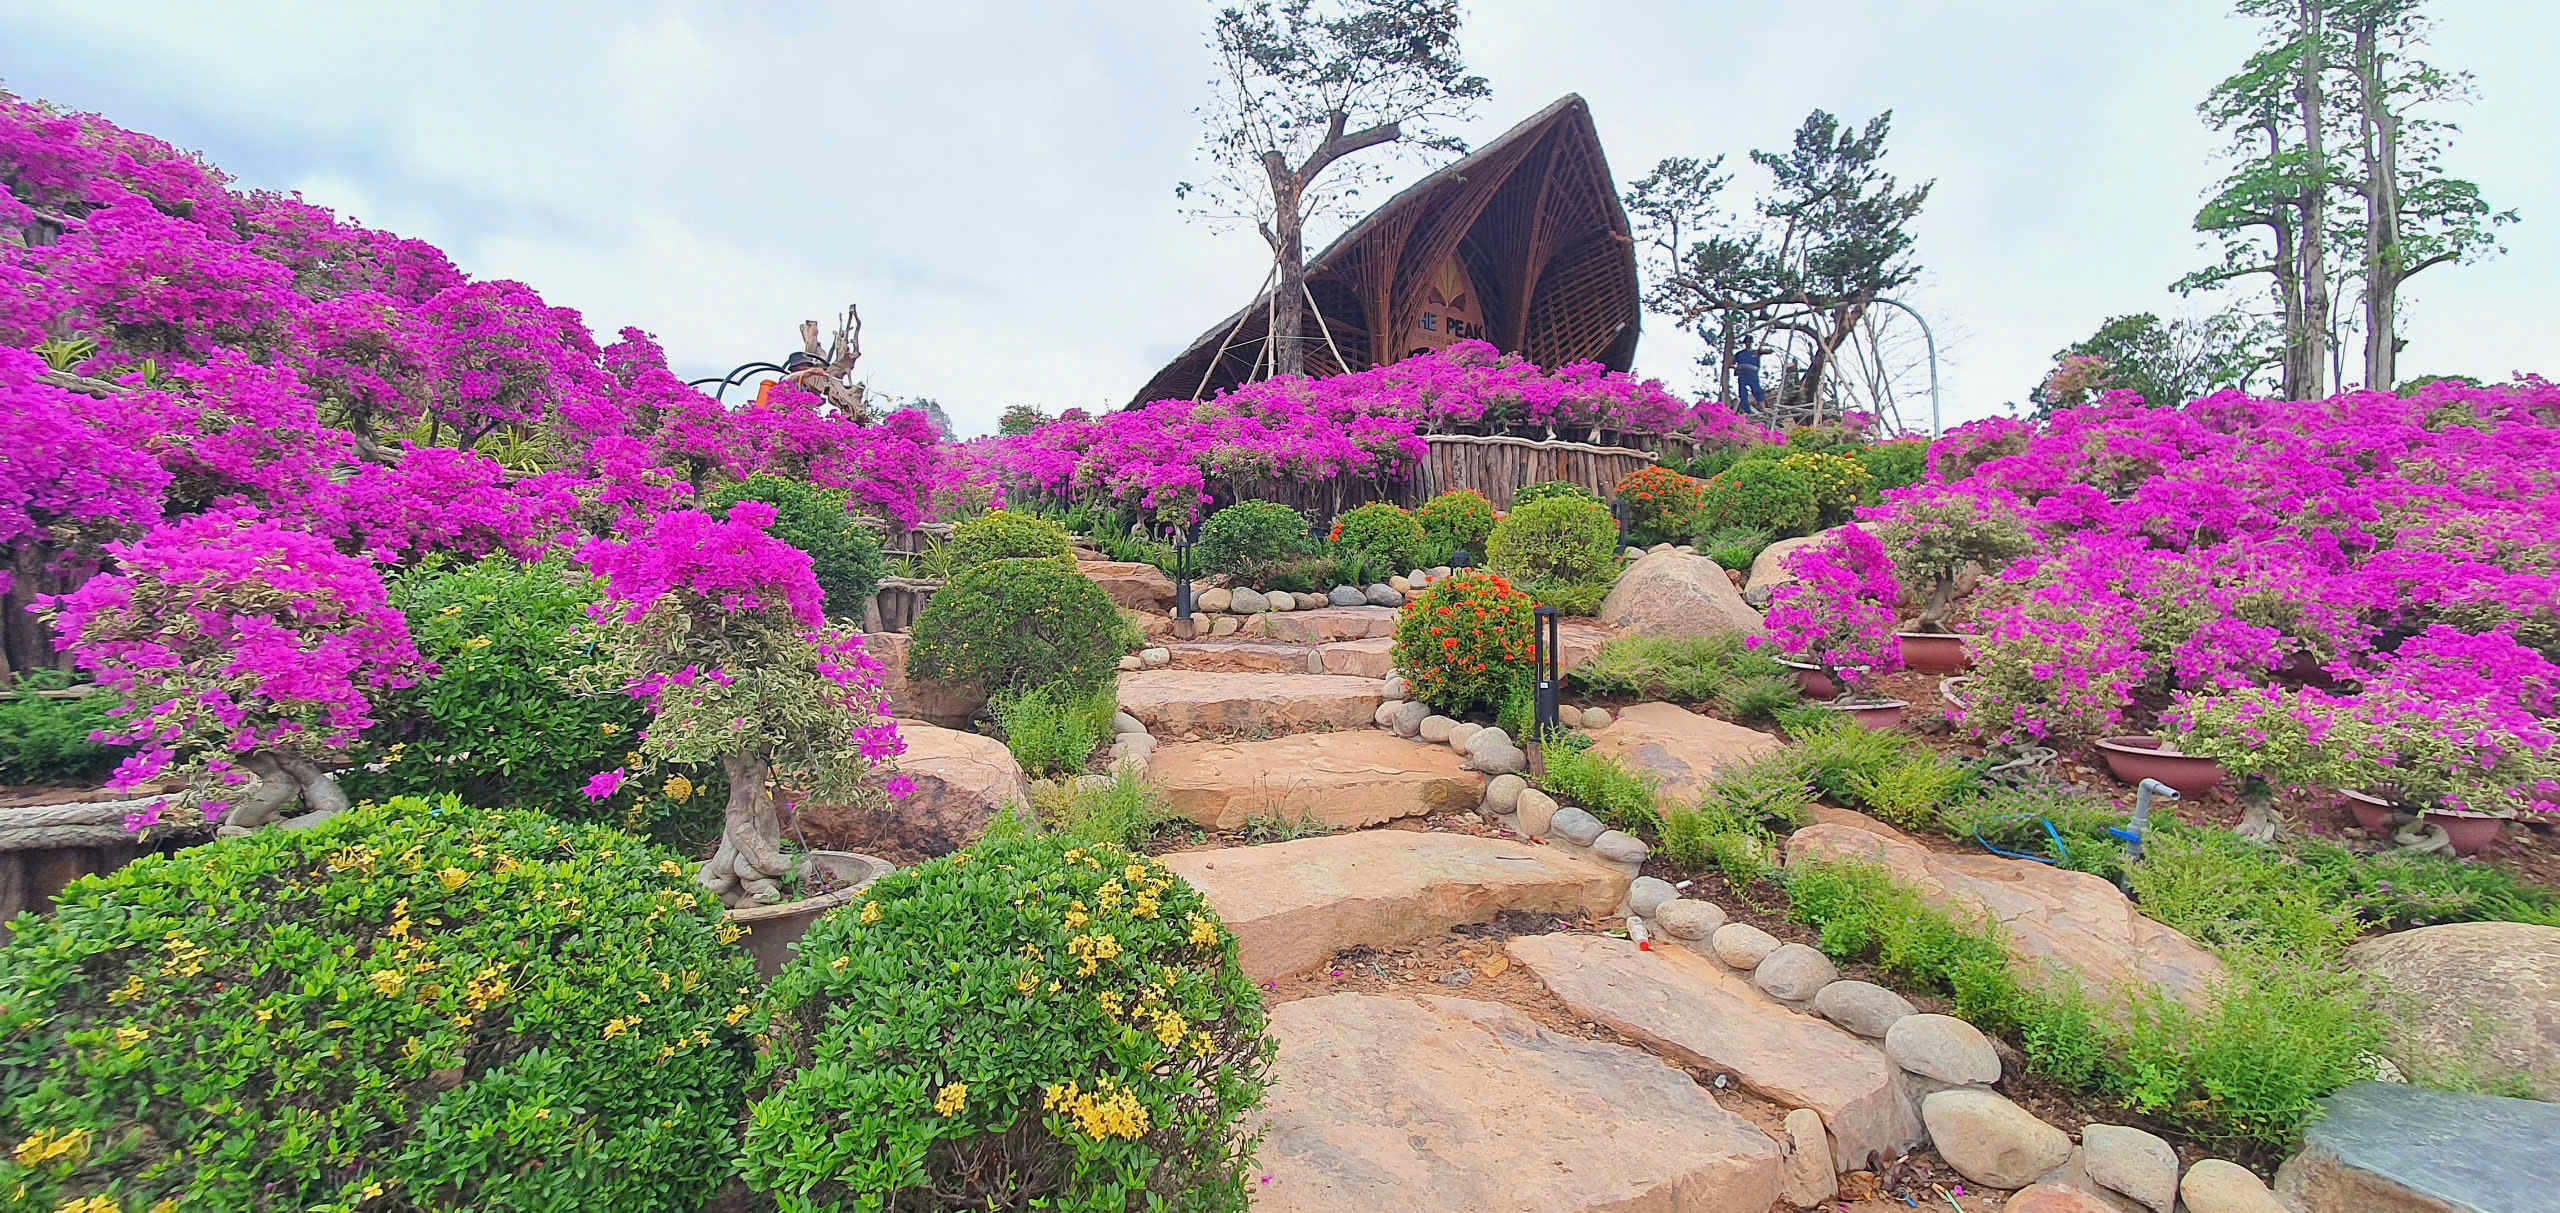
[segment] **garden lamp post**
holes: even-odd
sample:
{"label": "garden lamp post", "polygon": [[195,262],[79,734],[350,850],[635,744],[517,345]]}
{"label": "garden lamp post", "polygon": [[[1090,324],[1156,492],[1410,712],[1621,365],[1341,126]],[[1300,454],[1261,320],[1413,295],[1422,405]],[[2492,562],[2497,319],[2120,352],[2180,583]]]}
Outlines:
{"label": "garden lamp post", "polygon": [[1472,558],[1465,548],[1459,548],[1452,552],[1449,562],[1449,566],[1453,574],[1472,567]]}
{"label": "garden lamp post", "polygon": [[1632,511],[1623,497],[1617,497],[1611,502],[1610,512],[1618,527],[1616,542],[1619,551],[1623,553],[1629,545],[1630,538],[1629,529]]}
{"label": "garden lamp post", "polygon": [[1534,609],[1533,644],[1533,665],[1536,679],[1534,693],[1534,733],[1541,738],[1560,724],[1559,687],[1560,612],[1555,606],[1541,605]]}
{"label": "garden lamp post", "polygon": [[1170,528],[1168,537],[1174,552],[1174,620],[1177,634],[1188,640],[1196,633],[1197,625],[1194,619],[1194,599],[1191,557],[1193,538],[1184,528]]}

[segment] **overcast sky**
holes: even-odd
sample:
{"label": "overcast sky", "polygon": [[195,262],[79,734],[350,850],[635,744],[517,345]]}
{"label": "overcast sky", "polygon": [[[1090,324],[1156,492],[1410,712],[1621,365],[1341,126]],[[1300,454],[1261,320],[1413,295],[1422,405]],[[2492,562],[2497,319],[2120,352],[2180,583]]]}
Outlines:
{"label": "overcast sky", "polygon": [[[1116,406],[1192,336],[1251,297],[1268,263],[1257,237],[1184,222],[1170,191],[1198,171],[1193,107],[1207,91],[1206,0],[776,4],[476,4],[98,3],[0,0],[0,84],[201,150],[246,186],[292,190],[365,222],[438,243],[475,276],[522,279],[603,333],[632,323],[659,334],[679,370],[700,375],[792,348],[795,323],[860,302],[873,390],[941,400],[964,433],[986,431],[1007,404]],[[2206,257],[2188,226],[2219,150],[2192,107],[2249,52],[2256,31],[2214,0],[1842,0],[1816,5],[1594,0],[1475,0],[1463,45],[1494,91],[1466,134],[1480,142],[1569,91],[1586,96],[1621,186],[1665,156],[1779,147],[1815,106],[1854,120],[1892,109],[1888,165],[1904,179],[1938,181],[1917,227],[1925,280],[1906,295],[1939,329],[1948,422],[1991,413],[2032,386],[2054,352],[2116,313],[2180,308],[2164,286]],[[2560,191],[2549,140],[2560,105],[2560,11],[2533,0],[2437,0],[2436,63],[2473,70],[2483,99],[2466,112],[2451,167],[2524,216],[2496,262],[2431,270],[2412,284],[2402,373],[2549,371]],[[1685,393],[1696,387],[1693,340],[1649,319],[1637,366]]]}

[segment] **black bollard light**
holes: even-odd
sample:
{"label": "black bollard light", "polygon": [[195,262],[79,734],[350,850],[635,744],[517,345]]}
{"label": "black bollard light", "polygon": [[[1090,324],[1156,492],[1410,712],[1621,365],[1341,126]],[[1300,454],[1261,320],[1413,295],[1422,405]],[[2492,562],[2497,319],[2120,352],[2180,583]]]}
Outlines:
{"label": "black bollard light", "polygon": [[1623,552],[1630,544],[1630,534],[1631,510],[1624,498],[1620,497],[1612,501],[1610,511],[1618,529],[1616,541],[1619,551]]}
{"label": "black bollard light", "polygon": [[1559,688],[1560,612],[1555,606],[1542,605],[1535,608],[1533,635],[1533,667],[1536,672],[1534,700],[1535,731],[1541,738],[1560,725]]}
{"label": "black bollard light", "polygon": [[1472,567],[1472,559],[1469,553],[1463,547],[1454,551],[1449,560],[1449,566],[1454,574],[1459,571],[1468,569]]}
{"label": "black bollard light", "polygon": [[1175,528],[1170,531],[1169,538],[1175,554],[1174,587],[1174,618],[1179,622],[1193,619],[1194,603],[1191,560],[1192,538],[1183,529]]}

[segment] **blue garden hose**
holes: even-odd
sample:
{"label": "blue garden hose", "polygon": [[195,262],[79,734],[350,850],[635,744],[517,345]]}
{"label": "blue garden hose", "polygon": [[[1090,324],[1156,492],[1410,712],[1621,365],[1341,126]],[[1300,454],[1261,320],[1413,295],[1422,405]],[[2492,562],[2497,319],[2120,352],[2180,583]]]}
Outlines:
{"label": "blue garden hose", "polygon": [[[2068,859],[2067,850],[2056,829],[2047,818],[2035,815],[2032,819],[2043,826],[2054,847],[2055,857],[2048,857],[2005,850],[1992,844],[1982,836],[1979,826],[1974,831],[1975,840],[1991,853],[2004,857],[2038,862],[2059,867]],[[2021,815],[2001,820],[2020,820],[2028,815]]]}

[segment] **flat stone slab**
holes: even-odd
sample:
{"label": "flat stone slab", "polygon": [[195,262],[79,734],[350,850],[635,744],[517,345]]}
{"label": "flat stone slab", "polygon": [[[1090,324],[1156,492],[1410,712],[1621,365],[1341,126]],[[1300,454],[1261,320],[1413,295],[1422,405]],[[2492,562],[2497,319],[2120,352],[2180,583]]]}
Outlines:
{"label": "flat stone slab", "polygon": [[2560,1106],[2539,1101],[2438,1092],[2397,1084],[2359,1081],[2322,1100],[2323,1114],[2306,1129],[2303,1150],[2279,1169],[2274,1193],[2299,1213],[2432,1213],[2439,1211],[2526,1213],[2551,1209],[2560,1184],[2560,1154],[2550,1143],[2560,1139]]}
{"label": "flat stone slab", "polygon": [[1781,1195],[1781,1164],[1775,1143],[1677,1070],[1637,1050],[1554,1035],[1511,1007],[1471,999],[1339,994],[1293,1001],[1273,1009],[1270,1031],[1280,1045],[1263,1110],[1270,1122],[1257,1162],[1271,1180],[1254,1188],[1256,1213],[1402,1213],[1432,1210],[1646,1213],[1765,1213]]}
{"label": "flat stone slab", "polygon": [[1400,818],[1472,809],[1482,798],[1486,777],[1465,767],[1463,754],[1373,729],[1346,732],[1302,734],[1267,741],[1174,743],[1156,749],[1147,770],[1174,812],[1211,829],[1236,829],[1255,817],[1278,817],[1292,822],[1310,819],[1335,828],[1360,828]]}
{"label": "flat stone slab", "polygon": [[1626,707],[1608,729],[1593,735],[1594,751],[1617,758],[1637,771],[1655,775],[1666,799],[1695,800],[1720,767],[1778,751],[1782,744],[1771,735],[1664,703],[1645,703]]}
{"label": "flat stone slab", "polygon": [[1081,574],[1101,586],[1116,605],[1138,611],[1159,614],[1169,613],[1174,606],[1175,588],[1172,579],[1154,565],[1132,562],[1098,561],[1078,561],[1078,569]]}
{"label": "flat stone slab", "polygon": [[1558,621],[1559,669],[1569,671],[1589,658],[1618,634],[1615,630],[1595,619],[1568,619]]}
{"label": "flat stone slab", "polygon": [[1309,648],[1299,645],[1265,642],[1214,640],[1176,643],[1166,646],[1170,655],[1169,669],[1232,673],[1275,673],[1302,674],[1310,672]]}
{"label": "flat stone slab", "polygon": [[1364,639],[1326,643],[1318,649],[1326,673],[1383,679],[1393,671],[1391,652],[1394,641],[1391,635]]}
{"label": "flat stone slab", "polygon": [[1321,644],[1339,641],[1392,636],[1398,613],[1396,608],[1373,606],[1342,606],[1284,613],[1268,613],[1249,619],[1239,634],[1301,644]]}
{"label": "flat stone slab", "polygon": [[1457,925],[1489,921],[1502,910],[1607,915],[1625,898],[1628,876],[1527,843],[1467,835],[1401,831],[1366,831],[1271,844],[1165,855],[1163,862],[1203,892],[1238,938],[1243,970],[1256,981],[1311,970],[1351,946],[1393,947],[1429,938]]}
{"label": "flat stone slab", "polygon": [[1792,1108],[1808,1108],[1820,1115],[1831,1137],[1837,1170],[1865,1169],[1872,1153],[1894,1158],[1920,1143],[1924,1133],[1902,1074],[1877,1047],[1825,1021],[1788,1009],[1760,994],[1745,977],[1685,948],[1640,951],[1633,942],[1595,935],[1553,934],[1512,938],[1506,946],[1508,956],[1528,969],[1577,1014],[1604,1024],[1680,1062],[1730,1073],[1745,1089]]}
{"label": "flat stone slab", "polygon": [[1259,732],[1272,736],[1322,730],[1371,728],[1384,693],[1380,679],[1298,673],[1219,673],[1191,670],[1158,669],[1120,673],[1118,685],[1119,707],[1145,724],[1160,739],[1202,738]]}
{"label": "flat stone slab", "polygon": [[2141,915],[2117,888],[2099,877],[2039,863],[1978,854],[1942,854],[1847,824],[1818,824],[1795,831],[1787,846],[1789,866],[1820,858],[1846,858],[1883,866],[1928,901],[1962,920],[1988,914],[2003,926],[2003,939],[2029,979],[2051,979],[2051,969],[2062,970],[2102,1004],[2114,990],[2138,990],[2143,982],[2199,1007],[2225,970],[2218,958],[2172,928]]}

